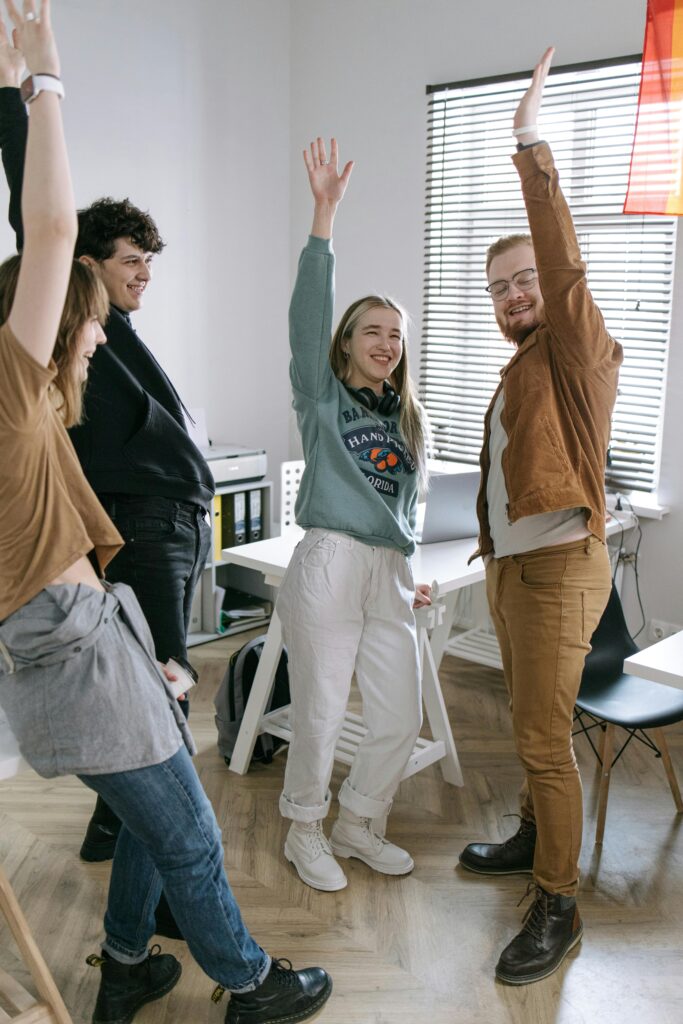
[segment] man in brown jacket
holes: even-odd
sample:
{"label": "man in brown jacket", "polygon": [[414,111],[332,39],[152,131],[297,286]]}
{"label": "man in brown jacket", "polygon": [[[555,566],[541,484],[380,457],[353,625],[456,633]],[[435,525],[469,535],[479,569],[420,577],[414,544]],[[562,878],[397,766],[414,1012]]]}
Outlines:
{"label": "man in brown jacket", "polygon": [[551,974],[581,937],[582,925],[576,904],[582,825],[581,784],[571,738],[574,707],[586,653],[610,593],[611,575],[605,543],[604,470],[622,349],[610,336],[589,291],[569,210],[563,197],[549,147],[537,137],[536,118],[553,52],[550,48],[536,67],[531,85],[515,113],[514,130],[519,150],[513,158],[520,177],[531,233],[499,239],[489,249],[487,263],[488,289],[501,332],[516,346],[487,412],[481,457],[482,481],[479,497],[480,553],[485,560],[488,600],[501,650],[512,713],[515,744],[525,771],[519,832],[502,844],[469,844],[459,857],[462,866],[485,875],[533,871],[534,899],[521,931],[502,952],[495,975],[510,984],[526,984]]}

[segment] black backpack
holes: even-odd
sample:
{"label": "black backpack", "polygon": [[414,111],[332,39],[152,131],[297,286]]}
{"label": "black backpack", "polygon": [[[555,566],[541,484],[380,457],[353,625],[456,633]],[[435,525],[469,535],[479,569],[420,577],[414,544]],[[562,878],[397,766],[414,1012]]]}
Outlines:
{"label": "black backpack", "polygon": [[[244,713],[266,638],[263,634],[251,640],[231,656],[224,677],[214,700],[216,710],[215,721],[218,732],[218,748],[228,765],[232,756]],[[265,712],[291,703],[286,649],[283,649],[277,668],[271,697]],[[271,763],[275,752],[286,745],[286,740],[264,733],[257,738],[251,761],[267,764]]]}

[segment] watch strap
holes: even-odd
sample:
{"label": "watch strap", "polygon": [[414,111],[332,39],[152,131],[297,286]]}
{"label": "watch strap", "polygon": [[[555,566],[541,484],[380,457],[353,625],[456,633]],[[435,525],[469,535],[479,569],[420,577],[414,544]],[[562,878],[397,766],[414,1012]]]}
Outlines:
{"label": "watch strap", "polygon": [[60,78],[48,73],[29,75],[22,83],[20,88],[21,96],[25,103],[29,104],[34,101],[41,92],[49,91],[57,94],[60,98],[64,98],[65,92],[63,84]]}

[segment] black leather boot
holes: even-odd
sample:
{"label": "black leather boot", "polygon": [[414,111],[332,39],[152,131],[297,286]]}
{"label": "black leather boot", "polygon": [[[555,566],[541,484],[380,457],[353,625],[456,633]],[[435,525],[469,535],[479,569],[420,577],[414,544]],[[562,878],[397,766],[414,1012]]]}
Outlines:
{"label": "black leather boot", "polygon": [[507,983],[519,985],[541,980],[554,972],[561,964],[567,954],[582,938],[583,928],[575,898],[550,893],[531,882],[526,892],[534,891],[534,901],[525,916],[522,929],[503,951],[496,967],[496,976]]}
{"label": "black leather boot", "polygon": [[175,986],[181,975],[181,965],[171,954],[160,954],[160,946],[155,946],[150,949],[147,959],[136,965],[123,964],[113,959],[104,951],[101,956],[90,955],[86,961],[89,965],[101,968],[101,982],[91,1024],[130,1024],[136,1012],[145,1004],[163,996]]}
{"label": "black leather boot", "polygon": [[98,794],[96,805],[85,835],[80,851],[80,858],[88,862],[99,862],[109,860],[113,858],[119,832],[121,828],[121,820]]}
{"label": "black leather boot", "polygon": [[294,972],[290,961],[273,959],[269,972],[262,984],[249,993],[231,995],[225,1018],[225,1024],[296,1024],[309,1019],[316,1015],[330,996],[332,989],[332,980],[322,968],[316,967]]}
{"label": "black leather boot", "polygon": [[459,862],[465,868],[476,873],[497,875],[532,872],[536,840],[536,827],[535,822],[522,818],[517,832],[501,844],[471,843],[460,853]]}

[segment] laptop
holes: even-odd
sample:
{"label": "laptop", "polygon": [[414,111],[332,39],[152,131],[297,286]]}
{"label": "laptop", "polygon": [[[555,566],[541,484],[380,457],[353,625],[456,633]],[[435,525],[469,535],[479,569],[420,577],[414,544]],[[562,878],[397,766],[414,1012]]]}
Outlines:
{"label": "laptop", "polygon": [[479,488],[480,476],[479,468],[465,467],[451,471],[430,474],[430,484],[425,503],[418,506],[418,515],[416,537],[417,543],[425,544],[478,537],[479,527],[476,511],[476,500]]}

